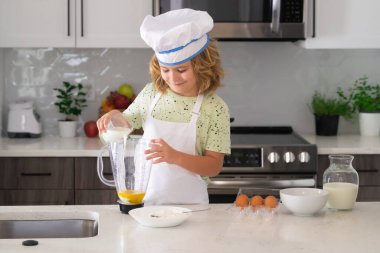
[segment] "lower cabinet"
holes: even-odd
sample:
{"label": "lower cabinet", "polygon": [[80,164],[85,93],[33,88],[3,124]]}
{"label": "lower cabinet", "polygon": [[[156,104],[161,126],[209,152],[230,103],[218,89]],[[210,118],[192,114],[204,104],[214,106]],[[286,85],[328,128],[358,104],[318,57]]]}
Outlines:
{"label": "lower cabinet", "polygon": [[57,157],[41,158],[30,157],[16,158],[0,158],[0,205],[67,205],[75,203],[74,194],[74,159]]}
{"label": "lower cabinet", "polygon": [[70,205],[74,204],[74,190],[0,190],[0,205],[60,205]]}
{"label": "lower cabinet", "polygon": [[[46,158],[42,157],[28,157],[12,158],[0,158],[0,205],[70,205],[74,204],[81,205],[115,204],[117,200],[116,190],[112,187],[107,186],[100,181],[97,172],[97,157],[50,157]],[[354,155],[353,166],[359,173],[359,188],[358,201],[380,201],[380,155]],[[330,165],[328,155],[318,155],[317,185],[322,188],[323,173]],[[112,170],[108,158],[104,158],[104,176],[108,179],[112,179]]]}
{"label": "lower cabinet", "polygon": [[[115,204],[118,198],[115,189],[104,184],[100,181],[97,172],[97,158],[91,157],[79,157],[75,159],[75,204],[83,204],[87,205],[94,204]],[[104,167],[103,176],[108,179],[112,179],[112,171],[109,158],[103,158],[103,165]]]}
{"label": "lower cabinet", "polygon": [[[354,159],[352,165],[357,171],[359,175],[359,191],[357,201],[380,201],[380,155],[354,155]],[[317,183],[319,187],[322,187],[323,181],[323,174],[325,170],[329,167],[330,163],[327,155],[318,155],[318,166],[317,177],[318,181]]]}
{"label": "lower cabinet", "polygon": [[117,203],[118,198],[115,190],[75,190],[75,204],[80,205],[90,205],[109,204],[113,204]]}
{"label": "lower cabinet", "polygon": [[[97,170],[97,157],[91,157],[70,158],[62,157],[16,157],[18,158],[11,157],[9,158],[0,158],[0,205],[63,205],[82,204],[86,205],[95,204],[115,204],[117,200],[117,195],[114,188],[104,185],[98,177]],[[104,158],[104,176],[108,179],[112,179],[112,172],[108,158]]]}

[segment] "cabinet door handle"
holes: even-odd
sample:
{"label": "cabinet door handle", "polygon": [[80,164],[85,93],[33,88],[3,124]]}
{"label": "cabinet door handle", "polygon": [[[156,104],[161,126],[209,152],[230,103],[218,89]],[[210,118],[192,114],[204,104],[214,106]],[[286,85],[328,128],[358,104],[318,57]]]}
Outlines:
{"label": "cabinet door handle", "polygon": [[22,171],[21,176],[51,176],[52,174],[53,173],[47,172],[43,172],[31,173],[23,172]]}
{"label": "cabinet door handle", "polygon": [[81,0],[81,37],[84,37],[84,19],[83,15],[84,17],[83,11],[83,7],[84,5],[83,0]]}
{"label": "cabinet door handle", "polygon": [[358,173],[377,173],[380,171],[377,169],[370,169],[366,170],[358,170]]}
{"label": "cabinet door handle", "polygon": [[70,1],[72,0],[67,0],[68,12],[67,11],[68,15],[68,31],[67,29],[68,33],[68,37],[72,36],[71,35],[70,28]]}

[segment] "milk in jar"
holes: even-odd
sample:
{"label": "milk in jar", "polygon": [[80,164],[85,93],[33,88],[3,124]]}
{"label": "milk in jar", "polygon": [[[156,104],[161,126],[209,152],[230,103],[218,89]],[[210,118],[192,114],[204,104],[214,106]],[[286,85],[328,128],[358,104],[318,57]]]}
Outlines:
{"label": "milk in jar", "polygon": [[348,210],[353,208],[357,197],[358,191],[358,185],[350,183],[339,182],[336,182],[332,183],[327,183],[323,185],[323,189],[328,191],[329,194],[327,203],[327,207],[330,208],[334,208],[340,210]]}
{"label": "milk in jar", "polygon": [[358,193],[359,183],[359,178],[358,174],[351,164],[354,158],[352,155],[329,155],[330,165],[324,173],[323,176],[323,188],[329,192],[327,203],[327,207],[332,209],[341,210],[350,210],[354,207]]}

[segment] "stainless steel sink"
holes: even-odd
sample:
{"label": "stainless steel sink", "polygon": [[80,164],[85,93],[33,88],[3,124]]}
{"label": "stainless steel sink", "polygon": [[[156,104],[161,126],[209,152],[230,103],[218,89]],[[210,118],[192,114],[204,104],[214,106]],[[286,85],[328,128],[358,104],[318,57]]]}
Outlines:
{"label": "stainless steel sink", "polygon": [[98,226],[97,221],[93,220],[69,219],[64,219],[62,220],[0,220],[0,239],[27,238],[75,238],[92,237],[98,235]]}
{"label": "stainless steel sink", "polygon": [[36,214],[35,212],[34,215],[9,215],[10,217],[0,219],[0,239],[29,238],[77,238],[92,237],[98,235],[98,218],[91,214],[78,215],[83,217],[70,218],[74,216],[66,214],[63,218],[56,214],[52,215],[48,215],[45,213]]}

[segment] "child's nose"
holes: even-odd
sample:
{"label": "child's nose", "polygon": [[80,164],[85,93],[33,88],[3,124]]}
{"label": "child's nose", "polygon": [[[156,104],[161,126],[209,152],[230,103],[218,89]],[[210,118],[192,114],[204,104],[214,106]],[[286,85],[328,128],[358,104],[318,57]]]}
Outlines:
{"label": "child's nose", "polygon": [[180,79],[180,75],[178,74],[174,71],[172,71],[171,74],[171,78],[174,82],[175,81]]}

